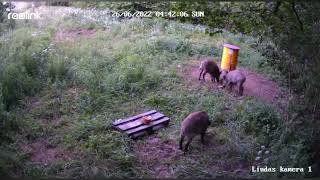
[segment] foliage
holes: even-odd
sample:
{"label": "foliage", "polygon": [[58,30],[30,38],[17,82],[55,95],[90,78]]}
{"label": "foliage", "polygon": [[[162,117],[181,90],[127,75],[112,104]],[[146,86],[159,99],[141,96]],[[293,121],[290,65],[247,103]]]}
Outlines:
{"label": "foliage", "polygon": [[[291,0],[292,1],[245,2],[210,2],[206,3],[199,1],[192,3],[183,2],[173,3],[171,9],[177,11],[190,11],[200,9],[206,13],[206,18],[180,18],[181,20],[208,25],[209,29],[226,29],[232,32],[239,32],[247,34],[251,34],[258,37],[260,41],[255,47],[264,55],[268,58],[269,63],[281,71],[287,79],[289,88],[300,94],[305,95],[311,107],[315,106],[319,106],[319,98],[313,98],[313,94],[318,94],[319,87],[317,82],[319,81],[318,74],[319,64],[318,51],[314,51],[319,48],[318,24],[320,16],[312,9],[319,9],[320,3],[314,1],[311,3]],[[270,44],[271,40],[274,44]]]}
{"label": "foliage", "polygon": [[257,137],[259,143],[264,143],[269,144],[269,142],[273,137],[274,134],[278,129],[281,124],[281,120],[279,116],[276,112],[274,112],[272,108],[266,105],[261,103],[257,103],[252,100],[250,100],[246,99],[236,105],[235,110],[235,117],[243,126],[245,133],[253,135]]}
{"label": "foliage", "polygon": [[14,7],[12,3],[10,2],[3,1],[1,0],[0,3],[0,34],[4,34],[7,30],[13,29],[15,26],[15,21],[12,19],[8,19],[8,15],[9,11],[11,11]]}
{"label": "foliage", "polygon": [[[39,22],[26,22],[26,26],[19,26],[1,38],[0,63],[1,75],[0,108],[1,116],[5,118],[3,130],[1,134],[1,153],[13,152],[7,159],[1,159],[1,173],[7,171],[14,174],[16,169],[22,169],[21,176],[88,177],[140,177],[137,165],[130,139],[111,129],[111,122],[116,119],[125,117],[149,109],[156,109],[171,117],[170,127],[159,133],[162,143],[177,141],[181,122],[190,112],[202,109],[208,112],[212,122],[208,134],[214,144],[209,150],[195,144],[191,145],[192,155],[162,162],[164,166],[171,165],[171,172],[180,177],[192,176],[197,177],[214,177],[224,174],[225,166],[229,167],[237,163],[240,159],[243,164],[252,164],[254,160],[255,150],[259,143],[268,145],[274,152],[271,163],[274,167],[283,163],[289,166],[298,166],[298,163],[309,163],[311,155],[306,141],[310,135],[305,130],[311,129],[309,123],[301,123],[308,117],[305,113],[308,102],[300,105],[294,101],[288,110],[290,123],[285,124],[282,117],[268,106],[253,99],[232,97],[218,90],[213,92],[208,87],[195,88],[179,75],[179,67],[195,65],[193,60],[203,56],[221,57],[222,43],[229,42],[240,45],[242,49],[239,58],[239,64],[275,79],[279,79],[286,66],[281,64],[277,70],[269,65],[278,64],[263,52],[266,47],[271,49],[271,56],[276,45],[270,42],[261,42],[249,34],[257,31],[250,25],[263,29],[259,18],[255,18],[255,8],[264,7],[263,2],[246,2],[242,5],[236,2],[210,2],[206,10],[216,14],[208,15],[209,19],[190,19],[217,28],[209,31],[219,29],[220,33],[212,33],[209,37],[205,26],[180,23],[163,19],[124,19],[120,21],[103,18],[104,12],[97,10],[85,10],[69,8],[55,12],[66,17],[52,15]],[[33,143],[42,138],[48,140],[47,148],[51,150],[60,149],[71,154],[70,160],[58,160],[46,166],[34,165],[30,154],[24,158],[18,157],[22,150],[17,146],[20,142]],[[79,35],[58,42],[53,36],[62,29],[72,30],[77,29],[88,29],[95,31],[90,37]],[[162,5],[178,10],[180,5],[190,9],[203,7],[205,3],[189,3],[179,2]],[[125,8],[140,8],[129,2]],[[249,21],[242,21],[245,16],[250,16]],[[212,172],[213,167],[223,172]],[[7,147],[16,145],[16,151]],[[236,33],[228,32],[219,28],[224,28]],[[152,4],[144,3],[146,9]],[[287,156],[286,151],[290,151],[292,156]],[[100,3],[102,9],[106,4]]]}
{"label": "foliage", "polygon": [[[213,35],[217,29],[226,29],[232,32],[237,32],[254,35],[260,39],[257,44],[253,46],[267,58],[267,62],[277,69],[286,77],[288,86],[290,91],[297,93],[305,98],[305,111],[301,113],[304,117],[303,122],[308,119],[317,124],[315,117],[320,113],[313,108],[320,106],[320,98],[313,96],[319,93],[319,51],[318,53],[320,39],[318,35],[320,17],[315,9],[319,9],[320,3],[315,1],[309,2],[291,0],[289,1],[246,2],[211,2],[205,3],[200,1],[191,3],[183,2],[172,3],[171,9],[177,11],[183,11],[202,10],[206,13],[206,18],[179,18],[183,21],[188,21],[208,25],[209,29],[206,31]],[[305,140],[301,140],[295,142],[298,147],[304,149],[297,151],[299,155],[295,156],[299,161],[304,161],[307,153],[301,144],[306,140],[309,144],[305,147],[311,147],[311,144],[317,143],[316,136],[320,131],[315,125],[314,130],[308,132],[315,132],[306,136],[302,136],[301,139],[305,138]],[[302,120],[292,118],[293,122]],[[285,158],[278,158],[287,160],[287,162],[293,162]],[[298,137],[300,133],[294,132]],[[315,153],[319,149],[313,149]],[[307,140],[311,138],[313,142]],[[286,134],[284,130],[279,130],[282,131]]]}
{"label": "foliage", "polygon": [[46,5],[55,6],[69,6],[69,2],[67,1],[53,0],[49,1],[46,1]]}
{"label": "foliage", "polygon": [[[6,40],[2,41],[1,50],[1,56],[3,60],[0,63],[0,67],[2,71],[0,75],[0,79],[2,83],[3,102],[7,109],[12,105],[16,104],[24,95],[33,95],[40,90],[42,82],[45,81],[46,75],[46,53],[49,42],[49,34],[41,34],[38,36],[34,35],[29,31],[25,29],[20,29],[20,31],[16,31],[14,34],[6,35],[4,39],[12,37],[10,42]],[[32,37],[37,36],[34,38]]]}

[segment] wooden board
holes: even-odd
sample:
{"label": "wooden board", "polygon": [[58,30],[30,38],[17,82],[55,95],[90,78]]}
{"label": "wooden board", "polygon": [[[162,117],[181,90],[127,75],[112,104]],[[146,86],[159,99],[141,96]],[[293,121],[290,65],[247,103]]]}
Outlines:
{"label": "wooden board", "polygon": [[[125,133],[129,136],[133,138],[136,138],[143,135],[152,133],[157,130],[167,126],[169,124],[170,118],[167,117],[162,113],[155,110],[150,110],[152,111],[145,112],[125,119],[121,119],[117,120],[112,123],[114,128],[120,131]],[[151,122],[148,124],[143,124],[141,119],[145,116],[151,116],[152,118]]]}

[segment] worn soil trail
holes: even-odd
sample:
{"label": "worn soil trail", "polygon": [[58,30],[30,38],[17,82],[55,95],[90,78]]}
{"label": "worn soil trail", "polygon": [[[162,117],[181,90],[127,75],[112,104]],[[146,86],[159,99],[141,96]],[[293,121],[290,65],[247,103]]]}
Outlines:
{"label": "worn soil trail", "polygon": [[[178,142],[171,140],[164,141],[160,139],[157,135],[153,135],[146,137],[142,140],[134,143],[133,148],[134,148],[134,152],[138,160],[139,165],[148,170],[149,175],[153,178],[178,178],[174,171],[172,167],[181,163],[187,158],[191,161],[197,162],[201,153],[193,152],[196,151],[202,152],[207,151],[213,152],[212,156],[217,157],[221,156],[221,154],[225,154],[228,149],[223,145],[218,142],[215,137],[215,134],[207,132],[205,139],[206,143],[201,145],[199,137],[194,139],[188,153],[185,156],[182,151],[178,149]],[[238,177],[245,176],[249,171],[249,165],[240,161],[236,161],[230,162],[222,160],[219,158],[213,158],[211,163],[202,166],[205,166],[211,170],[217,172],[224,172],[230,175],[237,175]]]}
{"label": "worn soil trail", "polygon": [[84,37],[88,38],[92,36],[97,31],[93,29],[78,28],[74,28],[76,29],[69,29],[63,30],[56,32],[55,36],[54,37],[54,41],[57,42],[61,42],[70,41],[72,42],[76,40],[77,38]]}
{"label": "worn soil trail", "polygon": [[[288,97],[288,93],[283,91],[277,83],[271,80],[264,76],[253,71],[242,67],[236,68],[240,70],[245,74],[246,78],[244,85],[244,92],[243,97],[238,96],[238,88],[234,87],[232,92],[230,92],[226,89],[219,88],[220,84],[216,83],[217,82],[212,83],[211,79],[209,74],[206,75],[206,82],[198,81],[199,75],[199,61],[192,61],[189,65],[181,67],[181,66],[177,67],[177,71],[180,76],[192,87],[196,89],[200,89],[204,86],[208,87],[213,91],[221,91],[232,94],[236,99],[240,99],[246,96],[250,96],[255,98],[272,106],[277,111],[283,114],[286,108]],[[219,65],[220,67],[220,63],[216,63]]]}
{"label": "worn soil trail", "polygon": [[[282,90],[276,82],[272,81],[260,74],[242,67],[237,67],[246,75],[246,81],[244,85],[244,95],[240,97],[237,93],[238,90],[235,86],[233,91],[229,92],[228,90],[219,88],[220,84],[212,82],[209,75],[206,76],[206,82],[201,82],[198,80],[199,74],[199,61],[192,61],[191,63],[185,66],[177,65],[177,74],[182,77],[187,85],[190,89],[199,90],[203,88],[207,88],[211,91],[220,91],[226,93],[228,93],[233,100],[237,101],[246,97],[247,95],[255,98],[272,106],[277,111],[285,116],[285,109],[287,105],[287,93]],[[178,148],[177,142],[170,141],[164,142],[159,139],[156,135],[148,137],[142,141],[135,143],[134,147],[134,151],[139,161],[140,165],[148,169],[152,176],[160,178],[173,177],[175,174],[171,171],[170,166],[161,162],[167,162],[178,161],[184,158],[183,154]],[[220,164],[212,168],[218,171],[224,171],[233,174],[239,175],[247,173],[248,167],[249,166],[240,162],[229,163],[231,162],[224,162],[224,164]],[[215,137],[208,137],[209,143],[208,145],[203,147],[203,151],[210,149],[210,151],[217,152],[217,155],[224,153],[225,147],[222,145],[214,141]],[[192,158],[197,155],[191,153],[188,156]],[[200,146],[196,142],[194,146]],[[216,162],[219,162],[218,158]]]}

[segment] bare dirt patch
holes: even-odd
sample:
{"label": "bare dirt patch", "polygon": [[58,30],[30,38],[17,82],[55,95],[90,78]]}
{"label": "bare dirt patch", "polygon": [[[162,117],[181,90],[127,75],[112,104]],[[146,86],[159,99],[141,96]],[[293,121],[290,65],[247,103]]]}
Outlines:
{"label": "bare dirt patch", "polygon": [[90,37],[95,34],[96,30],[94,29],[77,28],[75,29],[62,30],[57,32],[56,33],[54,37],[54,41],[57,42],[69,41],[73,41],[78,38],[83,37]]}
{"label": "bare dirt patch", "polygon": [[285,96],[284,92],[282,92],[279,86],[274,82],[261,75],[247,69],[243,68],[240,67],[239,70],[242,70],[246,76],[246,81],[244,85],[244,86],[245,95],[253,96],[258,98],[269,103],[273,103],[278,101],[280,97],[281,98],[284,98]]}
{"label": "bare dirt patch", "polygon": [[[176,178],[176,174],[172,169],[172,165],[174,164],[178,166],[186,159],[190,162],[196,162],[203,158],[206,153],[211,153],[212,157],[210,156],[211,161],[200,165],[204,167],[203,168],[212,170],[216,172],[225,172],[229,174],[238,174],[238,175],[247,173],[248,165],[247,165],[239,160],[233,162],[225,161],[221,155],[226,153],[226,148],[218,142],[212,133],[207,133],[205,139],[206,143],[202,144],[199,137],[194,139],[192,142],[188,152],[185,154],[178,149],[178,142],[171,140],[162,140],[155,135],[147,137],[145,139],[134,144],[133,148],[138,160],[139,165],[146,169],[150,173],[152,177],[161,178]],[[205,153],[196,153],[196,151],[203,152]]]}
{"label": "bare dirt patch", "polygon": [[153,177],[162,178],[171,177],[174,175],[170,171],[169,165],[166,165],[161,162],[163,162],[175,160],[179,159],[179,157],[183,154],[177,149],[177,145],[176,143],[171,141],[165,142],[161,141],[161,139],[155,136],[152,136],[148,137],[143,141],[134,144],[134,152],[135,152],[138,159],[140,165],[146,169],[148,169],[151,173]]}
{"label": "bare dirt patch", "polygon": [[70,151],[63,150],[57,147],[52,147],[54,146],[50,145],[46,139],[39,139],[31,143],[20,143],[19,146],[20,150],[25,153],[29,155],[30,155],[30,159],[32,163],[39,165],[46,166],[50,165],[55,162],[63,160],[64,161],[72,160],[73,155]]}
{"label": "bare dirt patch", "polygon": [[[241,67],[237,68],[242,71],[246,76],[246,81],[244,84],[244,96],[251,96],[256,98],[273,106],[277,111],[278,109],[281,113],[287,105],[287,101],[288,97],[287,93],[283,91],[277,83],[251,70]],[[213,84],[209,75],[206,76],[206,82],[201,82],[198,80],[199,74],[199,66],[198,61],[192,61],[192,63],[183,67],[177,68],[178,75],[180,75],[188,84],[188,85],[197,90],[201,89],[205,86],[214,91],[221,91],[225,92],[230,93],[227,89],[222,89],[218,87],[221,85],[215,82]],[[237,96],[238,88],[234,87],[233,91],[231,93],[235,98],[241,99],[241,97]],[[219,65],[221,63],[216,63]]]}
{"label": "bare dirt patch", "polygon": [[[219,88],[220,84],[216,82],[212,83],[209,75],[206,76],[206,82],[201,82],[198,80],[199,74],[199,66],[198,61],[193,61],[192,63],[185,66],[177,65],[177,74],[183,78],[189,89],[200,90],[207,87],[211,91],[219,91],[227,93],[231,95],[232,99],[238,100],[243,98],[246,96],[251,96],[271,105],[280,112],[286,107],[287,97],[286,92],[283,92],[277,83],[272,81],[260,74],[242,67],[238,67],[246,76],[246,81],[244,85],[244,96],[238,96],[236,87],[232,92],[228,92],[228,90]],[[170,177],[171,178],[176,176],[169,166],[170,162],[178,161],[186,157],[183,154],[178,148],[177,142],[171,141],[163,141],[159,138],[155,136],[151,136],[134,144],[134,151],[138,159],[139,164],[150,172],[153,177],[162,178]],[[213,134],[207,134],[206,139],[210,141],[205,146],[195,140],[192,142],[191,149],[197,149],[202,152],[206,152],[211,151],[213,156],[209,163],[210,169],[219,172],[225,172],[231,175],[247,175],[249,167],[247,163],[240,160],[228,161],[222,159],[227,150],[225,146],[216,141]],[[203,154],[191,153],[187,154],[187,157],[196,162]]]}
{"label": "bare dirt patch", "polygon": [[[58,131],[55,135],[59,135],[59,133],[68,131],[72,127],[71,123],[68,118],[62,118],[61,114],[60,109],[62,105],[62,100],[66,100],[71,104],[68,108],[68,114],[75,113],[75,109],[73,101],[79,98],[81,92],[86,89],[83,87],[71,87],[67,89],[61,94],[53,92],[54,91],[49,90],[42,92],[47,96],[39,97],[26,97],[24,100],[24,105],[26,108],[26,114],[30,114],[35,122],[39,124],[43,127],[52,126],[52,128]],[[30,162],[37,165],[44,166],[48,166],[56,162],[61,161],[68,161],[76,158],[75,153],[72,151],[61,148],[54,145],[50,144],[48,138],[41,137],[34,140],[30,140],[24,139],[22,142],[18,143],[19,150],[30,157]]]}

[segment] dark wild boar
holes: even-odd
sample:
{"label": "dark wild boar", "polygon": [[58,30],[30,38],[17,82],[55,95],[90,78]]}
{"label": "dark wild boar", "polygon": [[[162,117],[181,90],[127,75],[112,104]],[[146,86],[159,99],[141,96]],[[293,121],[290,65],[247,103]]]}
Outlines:
{"label": "dark wild boar", "polygon": [[209,73],[211,77],[211,80],[213,83],[215,78],[217,82],[219,82],[220,70],[216,63],[212,60],[206,59],[203,60],[202,60],[199,67],[200,70],[199,79],[200,82],[201,78],[202,75],[202,78],[205,82],[205,76],[208,72]]}
{"label": "dark wild boar", "polygon": [[[190,144],[193,138],[197,135],[201,135],[201,142],[204,143],[204,138],[207,129],[210,124],[209,117],[207,113],[203,111],[197,111],[199,112],[194,112],[190,114],[182,121],[181,126],[180,139],[181,137],[179,144],[179,149],[185,151],[183,152],[187,152],[188,151],[188,147]],[[185,137],[187,140],[187,142],[184,149],[183,148],[183,143]]]}

